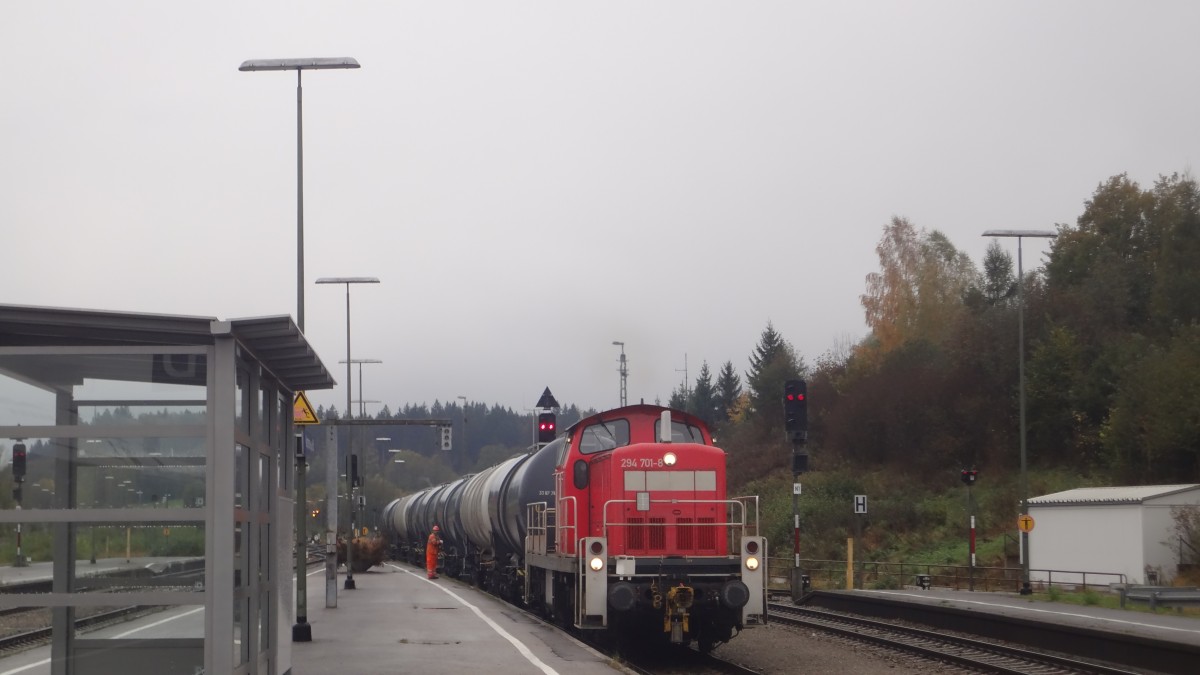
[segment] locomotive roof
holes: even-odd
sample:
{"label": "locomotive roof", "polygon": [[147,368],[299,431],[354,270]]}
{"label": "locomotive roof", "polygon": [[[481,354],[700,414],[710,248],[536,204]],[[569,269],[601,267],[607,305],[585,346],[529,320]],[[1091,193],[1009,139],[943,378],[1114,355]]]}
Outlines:
{"label": "locomotive roof", "polygon": [[636,417],[659,418],[663,411],[670,411],[672,421],[683,421],[708,431],[706,423],[698,417],[678,409],[648,404],[634,404],[601,412],[581,419],[566,429],[566,433],[570,435],[576,428],[600,421],[607,421],[622,418]]}

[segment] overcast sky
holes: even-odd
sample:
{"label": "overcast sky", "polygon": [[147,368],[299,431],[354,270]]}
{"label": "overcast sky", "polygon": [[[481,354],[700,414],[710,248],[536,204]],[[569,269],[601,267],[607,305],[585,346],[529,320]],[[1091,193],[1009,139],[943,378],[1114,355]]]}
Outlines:
{"label": "overcast sky", "polygon": [[[617,339],[627,345],[630,401],[663,399],[706,360],[714,372],[728,359],[741,371],[769,320],[807,361],[866,332],[859,297],[878,262],[874,247],[893,214],[942,232],[979,263],[990,228],[1045,228],[1075,220],[1098,183],[1119,172],[1147,186],[1160,174],[1193,170],[1200,155],[1200,3],[1194,2],[561,2],[156,2],[37,1],[0,4],[0,303],[238,318],[296,313],[296,79],[294,73],[237,71],[244,59],[352,56],[362,69],[308,73],[303,79],[307,334],[340,386],[310,395],[314,403],[345,407],[345,287],[312,284],[324,276],[377,276],[382,284],[351,289],[353,357],[383,360],[364,367],[363,398],[390,404],[468,399],[526,409],[548,385],[561,402],[602,409],[618,404]],[[1033,241],[1025,248],[1025,268],[1039,266],[1045,246]]]}

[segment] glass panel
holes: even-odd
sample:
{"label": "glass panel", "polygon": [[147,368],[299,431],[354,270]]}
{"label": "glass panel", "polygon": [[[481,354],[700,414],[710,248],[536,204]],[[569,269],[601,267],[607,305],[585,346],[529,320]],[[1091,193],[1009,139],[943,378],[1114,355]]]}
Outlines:
{"label": "glass panel", "polygon": [[[47,582],[44,589],[26,592],[49,592],[48,578],[51,573],[49,563],[52,559],[52,530],[50,524],[0,524],[0,541],[5,542],[0,548],[0,565],[13,565],[19,557],[27,562],[44,564],[48,570],[42,575],[47,577]],[[6,567],[0,567],[0,584],[4,581],[6,576],[16,571]],[[0,589],[1,593],[8,589]]]}
{"label": "glass panel", "polygon": [[579,451],[583,454],[589,454],[609,450],[629,444],[629,422],[624,419],[606,421],[602,424],[594,424],[583,429],[579,447]]}
{"label": "glass panel", "polygon": [[272,443],[275,420],[275,397],[273,391],[265,382],[260,388],[259,397],[259,408],[260,412],[259,429],[259,439],[268,444]]}
{"label": "glass panel", "polygon": [[258,478],[257,510],[261,513],[269,513],[271,510],[270,504],[274,493],[270,490],[271,470],[270,456],[258,454],[259,462],[257,478]]}
{"label": "glass panel", "polygon": [[82,439],[77,463],[77,508],[114,508],[138,506],[160,508],[203,508],[205,492],[205,439],[201,437],[163,438],[162,437],[135,438]]}
{"label": "glass panel", "polygon": [[[136,419],[150,408],[163,415],[162,423],[174,424],[168,415],[180,409],[188,409],[203,416],[205,412],[207,367],[205,354],[112,354],[98,348],[95,354],[6,354],[0,348],[0,425],[49,425],[62,422],[57,418],[55,391],[64,390],[83,403],[79,407],[80,423],[102,425],[153,423]],[[64,383],[79,382],[65,389]]]}
{"label": "glass panel", "polygon": [[246,563],[246,556],[245,552],[246,548],[245,542],[248,525],[240,522],[235,522],[233,531],[234,543],[234,551],[233,549],[234,563],[233,567],[234,573],[234,588],[238,589],[242,587],[246,578],[244,571]]}
{"label": "glass panel", "polygon": [[235,405],[236,419],[235,426],[236,430],[244,434],[249,435],[250,431],[250,418],[251,402],[248,388],[249,374],[244,370],[237,370],[236,383]]}
{"label": "glass panel", "polygon": [[[249,453],[247,448],[240,444],[235,444],[234,457],[235,486],[234,503],[235,510],[247,508],[247,494],[249,475]],[[243,518],[246,516],[235,513],[235,518]]]}
{"label": "glass panel", "polygon": [[258,644],[258,649],[260,653],[270,650],[270,607],[269,596],[266,592],[259,595],[259,618],[258,625],[259,629]]}
{"label": "glass panel", "polygon": [[277,396],[277,413],[273,418],[274,423],[273,448],[287,450],[288,448],[284,434],[286,423],[294,413],[291,402],[284,392],[280,392]]}
{"label": "glass panel", "polygon": [[[702,433],[698,427],[674,420],[672,420],[671,427],[672,437],[670,442],[685,442],[703,444],[704,441]],[[654,421],[654,439],[660,439],[661,419]]]}
{"label": "glass panel", "polygon": [[262,524],[258,526],[259,536],[259,563],[258,576],[260,584],[265,584],[270,581],[271,571],[271,549],[269,545],[269,540],[270,526],[267,524]]}
{"label": "glass panel", "polygon": [[[72,570],[75,593],[99,592],[114,593],[149,591],[203,592],[206,561],[204,556],[205,532],[203,521],[143,523],[133,524],[120,521],[98,523],[66,523],[23,525],[21,529],[22,555],[30,558],[30,564],[23,568],[12,567],[16,543],[0,554],[0,594],[46,593],[51,591],[51,578],[54,570],[51,560],[52,538],[56,528],[72,527],[78,559]],[[3,538],[15,537],[16,526],[4,526]]]}
{"label": "glass panel", "polygon": [[128,592],[146,590],[165,590],[185,592],[203,592],[206,561],[204,556],[205,532],[203,521],[189,522],[140,523],[136,525],[115,522],[77,525],[75,537],[80,560],[75,567],[76,591],[101,590],[108,592]]}
{"label": "glass panel", "polygon": [[236,598],[233,604],[233,624],[234,666],[240,665],[249,662],[249,645],[248,632],[245,626],[245,621],[249,614],[249,598],[240,599]]}

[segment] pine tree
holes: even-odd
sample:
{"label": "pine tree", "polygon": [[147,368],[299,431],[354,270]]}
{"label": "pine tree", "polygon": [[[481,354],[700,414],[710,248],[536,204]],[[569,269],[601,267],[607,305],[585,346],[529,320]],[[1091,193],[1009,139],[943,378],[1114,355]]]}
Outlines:
{"label": "pine tree", "polygon": [[750,402],[755,415],[762,416],[776,410],[780,404],[784,381],[802,376],[805,369],[803,362],[797,358],[792,348],[774,328],[773,323],[769,322],[760,337],[760,341],[750,359],[751,368],[747,376],[747,381],[750,391]]}
{"label": "pine tree", "polygon": [[742,391],[740,375],[736,371],[731,361],[726,361],[718,376],[715,395],[716,421],[720,423],[729,421],[733,408],[742,395]]}
{"label": "pine tree", "polygon": [[717,392],[712,381],[712,375],[706,361],[704,361],[692,392],[689,410],[702,419],[706,424],[711,425],[718,420],[718,412],[716,408],[718,404]]}

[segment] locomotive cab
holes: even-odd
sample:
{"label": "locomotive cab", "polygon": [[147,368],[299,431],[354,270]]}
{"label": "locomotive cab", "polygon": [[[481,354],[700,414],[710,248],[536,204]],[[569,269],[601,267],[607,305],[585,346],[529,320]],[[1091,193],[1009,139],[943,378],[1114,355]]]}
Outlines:
{"label": "locomotive cab", "polygon": [[[574,624],[580,628],[615,628],[624,633],[643,634],[651,628],[669,636],[672,643],[699,641],[703,649],[728,640],[737,629],[765,623],[765,540],[757,534],[757,502],[754,498],[730,499],[726,493],[726,453],[714,446],[708,428],[695,416],[655,406],[635,405],[586,418],[570,428],[556,468],[555,533],[561,549],[556,554],[575,559]],[[547,595],[566,591],[546,580]]]}

